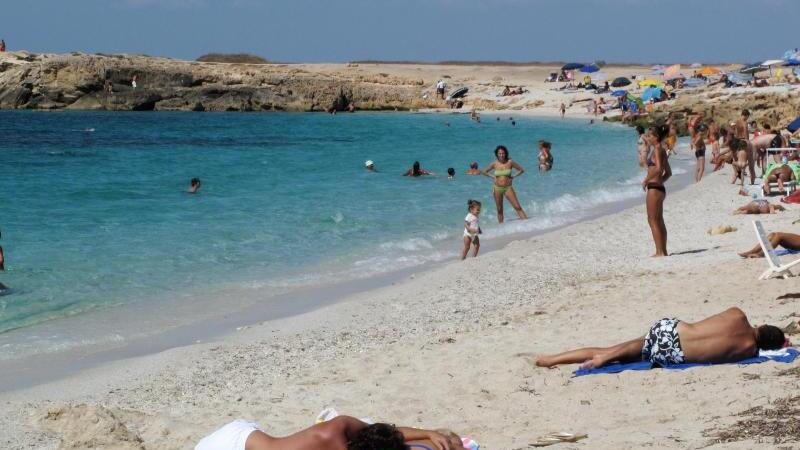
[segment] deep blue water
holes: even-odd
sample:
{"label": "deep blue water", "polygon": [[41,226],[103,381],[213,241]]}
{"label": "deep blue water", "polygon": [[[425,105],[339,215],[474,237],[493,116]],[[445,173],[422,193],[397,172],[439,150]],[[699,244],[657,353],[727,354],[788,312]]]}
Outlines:
{"label": "deep blue water", "polygon": [[[0,111],[0,227],[7,263],[0,280],[13,290],[0,298],[0,332],[92,310],[137,302],[145,303],[224,283],[256,283],[277,288],[354,278],[453,257],[459,250],[467,199],[482,200],[484,239],[515,232],[531,231],[579,219],[588,208],[640,195],[635,154],[635,134],[632,129],[573,120],[520,118],[513,127],[507,117],[484,116],[480,125],[461,115],[364,113],[335,115],[311,114],[33,112]],[[497,226],[488,178],[463,176],[469,162],[490,163],[495,145],[503,143],[528,171],[514,185],[531,219]],[[547,174],[538,174],[536,141],[543,138],[554,143],[555,169]],[[399,176],[415,160],[440,175],[453,166],[458,173],[454,181],[442,175],[418,179]],[[191,177],[201,177],[204,186],[196,196],[185,192]],[[375,160],[379,173],[368,173],[362,168],[365,159]],[[507,206],[506,218],[517,217]]]}

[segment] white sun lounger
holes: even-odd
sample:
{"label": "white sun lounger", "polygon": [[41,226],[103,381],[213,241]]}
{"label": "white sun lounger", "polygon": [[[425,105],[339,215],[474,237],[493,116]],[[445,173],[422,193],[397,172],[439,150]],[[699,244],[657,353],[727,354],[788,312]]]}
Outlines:
{"label": "white sun lounger", "polygon": [[766,280],[775,276],[783,278],[794,276],[790,269],[800,263],[800,258],[787,264],[782,264],[779,258],[776,254],[760,221],[754,220],[753,222],[759,243],[770,267],[758,278],[761,280]]}
{"label": "white sun lounger", "polygon": [[[772,183],[768,183],[765,176],[763,180],[763,190],[766,195],[770,195],[775,193],[780,194],[784,192],[779,190],[778,187],[779,186],[777,182]],[[793,180],[784,183],[785,194],[788,195],[797,189],[797,182]],[[770,154],[776,153],[780,153],[786,151],[794,151],[797,149],[791,148],[770,148],[766,149],[767,159],[769,159]]]}

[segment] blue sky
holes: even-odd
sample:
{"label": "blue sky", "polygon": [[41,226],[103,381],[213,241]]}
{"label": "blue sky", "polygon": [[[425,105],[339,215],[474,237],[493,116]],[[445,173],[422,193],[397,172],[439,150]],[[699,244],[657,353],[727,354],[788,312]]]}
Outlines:
{"label": "blue sky", "polygon": [[748,62],[781,56],[785,50],[800,46],[798,0],[15,0],[4,1],[0,13],[0,38],[4,38],[11,49],[25,49],[36,52],[73,52],[137,53],[191,59],[208,52],[246,52],[283,62],[339,62],[364,59],[438,61],[447,60],[567,61],[650,62]]}

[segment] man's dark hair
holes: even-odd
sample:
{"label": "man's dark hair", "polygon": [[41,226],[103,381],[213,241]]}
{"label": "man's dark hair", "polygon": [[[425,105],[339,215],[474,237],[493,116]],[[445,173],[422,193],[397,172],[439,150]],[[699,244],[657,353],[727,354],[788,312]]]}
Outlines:
{"label": "man's dark hair", "polygon": [[783,331],[778,327],[770,325],[763,325],[758,328],[757,345],[759,349],[768,350],[775,350],[783,348],[785,341],[785,336]]}
{"label": "man's dark hair", "polygon": [[395,426],[383,423],[377,423],[366,427],[359,431],[353,439],[348,442],[347,447],[348,450],[408,450],[409,448],[405,443],[403,436]]}
{"label": "man's dark hair", "polygon": [[745,117],[749,117],[750,115],[750,114],[749,110],[745,109],[743,109],[741,113],[741,115]]}
{"label": "man's dark hair", "polygon": [[644,128],[642,125],[637,125],[636,128],[637,133],[641,135],[645,133],[645,129]]}

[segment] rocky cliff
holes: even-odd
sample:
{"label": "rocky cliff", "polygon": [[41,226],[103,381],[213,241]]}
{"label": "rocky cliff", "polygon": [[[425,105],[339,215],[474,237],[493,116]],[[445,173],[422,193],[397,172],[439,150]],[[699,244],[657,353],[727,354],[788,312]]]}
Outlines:
{"label": "rocky cliff", "polygon": [[[436,101],[422,99],[423,81],[384,74],[365,74],[357,70],[346,70],[326,72],[306,70],[302,65],[268,64],[232,64],[193,62],[143,56],[86,54],[78,53],[64,55],[16,53],[0,53],[0,109],[68,109],[134,111],[154,110],[167,111],[301,111],[346,110],[351,103],[358,109],[374,110],[442,107]],[[137,87],[132,87],[135,76]]]}

